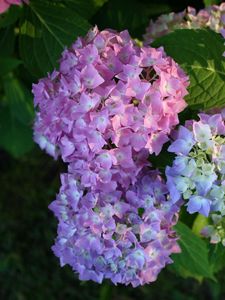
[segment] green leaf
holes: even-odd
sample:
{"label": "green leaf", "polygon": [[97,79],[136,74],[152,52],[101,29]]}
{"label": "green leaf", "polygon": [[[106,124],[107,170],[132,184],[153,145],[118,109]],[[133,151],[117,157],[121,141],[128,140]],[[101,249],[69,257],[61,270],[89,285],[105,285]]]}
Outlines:
{"label": "green leaf", "polygon": [[16,67],[22,63],[21,61],[15,58],[9,57],[0,57],[0,76],[4,75],[16,68]]}
{"label": "green leaf", "polygon": [[186,72],[190,78],[189,95],[186,96],[186,100],[192,109],[208,109],[214,107],[220,107],[225,105],[225,60],[222,55],[225,49],[224,40],[221,35],[208,29],[195,30],[193,29],[181,29],[175,31],[156,40],[153,44],[154,47],[163,46],[167,54],[171,56]]}
{"label": "green leaf", "polygon": [[131,35],[135,38],[142,38],[143,33],[143,29],[149,24],[150,17],[156,14],[168,12],[170,8],[166,3],[160,3],[159,1],[156,3],[152,3],[152,1],[148,1],[148,4],[137,0],[114,0],[112,1],[108,1],[99,11],[96,15],[94,19],[95,23],[99,25],[101,29],[108,28],[112,28],[118,30],[123,30],[128,29]]}
{"label": "green leaf", "polygon": [[83,17],[87,19],[90,19],[98,10],[101,6],[109,0],[69,0],[65,0],[64,2],[66,7],[71,9],[78,14]]}
{"label": "green leaf", "polygon": [[101,287],[100,291],[99,300],[106,300],[111,299],[112,290],[112,286],[107,283],[104,283]]}
{"label": "green leaf", "polygon": [[15,39],[14,28],[12,27],[6,27],[8,28],[0,29],[0,56],[8,56],[12,54],[14,49]]}
{"label": "green leaf", "polygon": [[216,4],[217,5],[218,3],[219,5],[221,1],[219,0],[205,0],[203,1],[205,6],[208,6]]}
{"label": "green leaf", "polygon": [[202,214],[198,214],[193,223],[192,229],[193,233],[194,233],[200,237],[202,237],[201,232],[204,227],[208,225],[209,222],[207,217],[203,216]]}
{"label": "green leaf", "polygon": [[25,86],[15,78],[11,75],[8,75],[8,76],[4,78],[4,89],[7,103],[9,104],[10,110],[12,115],[19,121],[25,125],[31,125],[34,116],[34,112],[32,96],[31,94]]}
{"label": "green leaf", "polygon": [[186,121],[191,119],[194,120],[199,120],[198,114],[199,112],[195,110],[190,109],[190,107],[188,106],[180,113],[179,114],[179,124],[184,126]]}
{"label": "green leaf", "polygon": [[168,152],[168,147],[170,144],[171,143],[166,143],[163,147],[159,155],[154,155],[156,154],[149,155],[149,161],[153,167],[154,169],[158,169],[163,173],[165,173],[165,170],[166,166],[171,166],[173,161],[175,157],[174,153]]}
{"label": "green leaf", "polygon": [[3,148],[16,158],[22,155],[31,150],[34,145],[32,135],[32,122],[34,113],[31,94],[30,93],[25,86],[10,74],[4,77],[3,83],[5,95],[5,100],[0,108],[0,146]]}
{"label": "green leaf", "polygon": [[210,248],[209,246],[210,252],[210,263],[212,267],[213,272],[217,272],[224,268],[225,266],[225,247],[220,243],[219,243],[215,245],[214,244],[210,244]]}
{"label": "green leaf", "polygon": [[214,279],[213,275],[209,261],[208,253],[208,249],[205,242],[193,233],[189,227],[180,222],[174,227],[179,237],[179,244],[181,248],[182,252],[178,254],[172,256],[174,263],[171,268],[179,274],[184,277],[193,277],[198,279],[205,278],[203,277]]}
{"label": "green leaf", "polygon": [[11,112],[9,107],[5,107],[0,109],[0,146],[3,148],[16,158],[24,154],[30,150],[31,150],[34,144],[32,140],[32,132],[31,128],[19,122]]}
{"label": "green leaf", "polygon": [[21,56],[25,64],[31,73],[38,78],[38,77],[45,76],[47,72],[52,71],[56,65],[61,53],[66,46],[70,46],[77,36],[86,34],[91,25],[86,20],[70,9],[59,3],[53,1],[33,0],[24,10],[24,15],[21,22],[20,29],[20,50]]}

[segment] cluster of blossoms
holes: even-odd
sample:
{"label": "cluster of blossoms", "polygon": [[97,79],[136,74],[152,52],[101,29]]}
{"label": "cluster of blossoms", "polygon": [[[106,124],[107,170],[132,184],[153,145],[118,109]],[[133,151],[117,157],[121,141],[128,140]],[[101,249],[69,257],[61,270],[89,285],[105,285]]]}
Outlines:
{"label": "cluster of blossoms", "polygon": [[118,188],[115,192],[98,192],[83,187],[76,175],[66,174],[61,175],[62,186],[58,197],[50,206],[59,220],[58,235],[53,251],[60,259],[61,266],[68,264],[78,273],[81,280],[91,280],[101,283],[104,278],[109,279],[115,284],[121,283],[126,285],[130,284],[134,287],[148,283],[156,280],[158,274],[165,265],[172,262],[169,255],[180,251],[175,233],[171,228],[177,222],[176,214],[180,208],[167,200],[168,191],[158,172],[144,171],[139,174],[135,185],[131,185],[128,190]]}
{"label": "cluster of blossoms", "polygon": [[35,140],[42,148],[55,157],[60,154],[65,162],[73,163],[73,172],[82,173],[82,183],[85,187],[100,185],[109,190],[109,184],[114,190],[117,183],[126,186],[135,181],[136,175],[147,162],[148,153],[159,153],[163,145],[167,140],[172,127],[178,123],[178,113],[187,106],[183,98],[186,94],[187,77],[174,61],[166,56],[162,48],[156,49],[150,47],[138,48],[131,39],[127,31],[118,34],[112,31],[104,31],[99,33],[96,28],[83,39],[78,39],[69,50],[64,51],[60,64],[60,72],[55,71],[47,78],[40,80],[38,84],[33,86],[33,92],[35,96],[35,103],[39,109],[35,124]]}
{"label": "cluster of blossoms", "polygon": [[83,280],[93,280],[99,282],[108,277],[115,283],[131,284],[135,286],[156,280],[158,272],[170,261],[169,254],[179,251],[172,227],[175,223],[178,205],[167,201],[167,190],[159,175],[147,171],[149,153],[159,154],[163,145],[167,141],[172,128],[178,123],[178,113],[187,106],[183,98],[187,93],[188,78],[176,63],[164,53],[163,48],[138,47],[126,31],[120,33],[110,30],[100,32],[95,28],[84,38],[78,38],[71,48],[64,51],[60,63],[59,69],[33,86],[33,90],[37,111],[34,129],[34,140],[54,158],[61,156],[64,162],[68,163],[68,174],[62,175],[62,187],[56,201],[51,206],[59,220],[58,237],[54,250],[62,265],[70,264]]}
{"label": "cluster of blossoms", "polygon": [[225,110],[220,113],[211,115],[207,114],[199,114],[200,121],[187,121],[185,127],[180,126],[175,140],[167,150],[173,152],[177,155],[174,160],[172,167],[166,167],[167,184],[172,202],[175,203],[182,198],[187,201],[187,209],[190,214],[197,212],[207,217],[212,216],[215,226],[210,226],[204,230],[204,235],[211,235],[212,240],[216,240],[214,237],[218,234],[217,241],[225,239],[225,229],[221,224],[225,222],[222,218],[225,214],[225,121]]}
{"label": "cluster of blossoms", "polygon": [[179,122],[178,114],[187,106],[183,98],[187,93],[188,79],[182,70],[170,57],[166,56],[162,48],[156,49],[149,47],[138,48],[130,37],[127,30],[119,34],[109,30],[100,32],[95,28],[84,38],[78,38],[71,48],[63,52],[59,71],[55,71],[47,78],[41,79],[38,84],[33,86],[33,91],[35,98],[35,104],[39,109],[35,124],[35,140],[52,155],[56,156],[59,150],[65,162],[88,158],[92,159],[104,149],[108,150],[112,148],[127,149],[127,157],[143,149],[147,149],[149,153],[159,153],[163,144],[167,141],[171,128]]}
{"label": "cluster of blossoms", "polygon": [[22,5],[23,2],[27,4],[29,3],[29,0],[0,0],[0,14],[3,13],[8,10],[8,8],[12,5]]}
{"label": "cluster of blossoms", "polygon": [[197,13],[195,9],[191,7],[189,7],[185,10],[181,12],[177,13],[172,12],[168,14],[164,14],[159,17],[155,22],[151,20],[149,25],[146,29],[146,34],[145,32],[144,38],[145,44],[149,44],[155,39],[166,34],[170,33],[176,29],[185,28],[190,29],[209,28],[217,32],[221,32],[225,36],[225,2],[220,5],[215,5],[209,6],[201,10]]}

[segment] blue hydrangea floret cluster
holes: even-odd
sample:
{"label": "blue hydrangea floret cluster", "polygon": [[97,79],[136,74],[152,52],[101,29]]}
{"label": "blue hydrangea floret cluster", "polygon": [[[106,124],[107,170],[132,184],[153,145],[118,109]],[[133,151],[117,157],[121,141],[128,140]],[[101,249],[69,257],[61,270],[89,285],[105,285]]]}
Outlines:
{"label": "blue hydrangea floret cluster", "polygon": [[[221,225],[225,211],[225,122],[225,109],[219,113],[213,114],[199,114],[200,121],[187,121],[184,126],[180,126],[178,130],[174,135],[174,141],[167,150],[176,154],[172,166],[167,166],[166,170],[167,184],[170,194],[170,198],[174,204],[182,199],[187,207],[187,211],[191,214],[198,212],[206,217],[210,217],[214,225],[211,225],[203,230],[203,234],[210,236],[212,241],[220,241],[225,237],[225,233]],[[215,226],[219,229],[215,231]],[[221,232],[218,235],[218,230]]]}

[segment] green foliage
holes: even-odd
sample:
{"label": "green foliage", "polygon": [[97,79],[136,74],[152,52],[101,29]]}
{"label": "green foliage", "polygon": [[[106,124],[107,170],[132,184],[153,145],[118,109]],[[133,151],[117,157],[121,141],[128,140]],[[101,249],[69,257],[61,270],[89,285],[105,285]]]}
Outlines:
{"label": "green foliage", "polygon": [[90,19],[99,9],[99,8],[103,6],[103,4],[107,2],[109,0],[69,0],[65,0],[64,2],[66,6],[74,12],[87,19]]}
{"label": "green foliage", "polygon": [[3,79],[5,98],[0,107],[0,144],[3,148],[11,153],[14,157],[18,157],[23,154],[32,149],[33,145],[32,136],[32,120],[34,115],[32,102],[30,93],[25,86],[24,86],[15,78],[10,74]]}
{"label": "green foliage", "polygon": [[203,29],[199,30],[189,29],[181,29],[175,31],[156,40],[153,45],[156,47],[163,46],[165,49],[166,53],[174,58],[176,62],[180,64],[190,77],[189,95],[186,96],[186,100],[192,109],[208,109],[214,107],[220,107],[225,105],[225,87],[224,83],[225,79],[225,61],[222,56],[223,52],[225,51],[224,40],[221,35],[210,30]]}
{"label": "green foliage", "polygon": [[34,114],[34,109],[33,105],[32,96],[29,90],[17,79],[12,75],[10,73],[8,76],[4,78],[4,86],[6,98],[8,101],[12,115],[25,125],[30,124],[32,122]]}
{"label": "green foliage", "polygon": [[62,51],[66,46],[70,46],[77,36],[86,34],[91,25],[81,16],[63,5],[59,2],[38,0],[31,1],[29,7],[24,8],[24,14],[20,24],[20,54],[26,66],[31,73],[37,77],[45,76],[48,72],[52,71],[56,65]]}
{"label": "green foliage", "polygon": [[219,0],[204,0],[204,2],[205,6],[214,5],[219,5],[221,1]]}
{"label": "green foliage", "polygon": [[111,298],[111,291],[112,289],[110,285],[106,283],[104,284],[103,284],[101,289],[100,292],[99,300],[109,300],[107,299]]}
{"label": "green foliage", "polygon": [[15,40],[14,28],[12,27],[8,27],[6,28],[0,29],[0,57],[4,56],[8,56],[12,54],[14,50]]}
{"label": "green foliage", "polygon": [[210,265],[214,273],[215,273],[223,269],[225,265],[225,251],[224,246],[220,243],[215,245],[211,244],[209,246],[209,253]]}
{"label": "green foliage", "polygon": [[184,277],[193,277],[199,279],[204,277],[213,279],[214,278],[211,266],[210,266],[208,250],[206,243],[200,238],[193,233],[190,228],[189,228],[184,224],[179,221],[175,228],[177,233],[179,237],[179,242],[181,249],[181,253],[173,255],[172,260],[173,258],[174,263],[171,268],[176,271],[180,275]]}
{"label": "green foliage", "polygon": [[207,218],[204,216],[200,214],[198,214],[193,223],[192,229],[193,233],[194,233],[200,237],[201,237],[201,232],[204,227],[208,225],[208,218]]}
{"label": "green foliage", "polygon": [[0,76],[7,74],[8,72],[14,69],[23,62],[21,62],[21,61],[15,58],[10,57],[6,57],[2,56],[1,58],[0,56]]}
{"label": "green foliage", "polygon": [[169,147],[169,143],[166,143],[163,147],[161,151],[158,155],[153,154],[149,156],[149,161],[154,169],[157,169],[162,172],[162,174],[164,173],[166,166],[171,166],[173,161],[175,157],[175,154],[167,151],[168,147]]}
{"label": "green foliage", "polygon": [[32,149],[33,145],[32,138],[32,130],[20,122],[18,120],[14,115],[8,106],[4,108],[1,108],[0,113],[0,134],[1,138],[0,141],[0,145],[7,151],[15,157],[18,157],[22,155],[28,151]]}
{"label": "green foliage", "polygon": [[114,1],[109,1],[104,5],[103,9],[98,12],[94,19],[101,29],[107,28],[111,28],[119,30],[123,30],[128,29],[131,35],[134,37],[142,38],[143,31],[148,24],[151,17],[161,13],[169,12],[170,8],[168,4],[163,1],[161,3],[153,1],[149,2],[134,0],[123,0],[125,1],[117,0],[112,0]]}

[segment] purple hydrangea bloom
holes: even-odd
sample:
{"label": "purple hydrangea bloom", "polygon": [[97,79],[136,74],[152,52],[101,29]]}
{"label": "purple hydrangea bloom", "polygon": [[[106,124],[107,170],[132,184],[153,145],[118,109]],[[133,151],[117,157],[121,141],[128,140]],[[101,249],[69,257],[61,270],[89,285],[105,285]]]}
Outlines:
{"label": "purple hydrangea bloom", "polygon": [[52,251],[59,257],[61,266],[69,264],[78,275],[81,280],[91,280],[101,283],[103,279],[109,279],[115,284],[121,283],[126,285],[130,284],[134,287],[155,281],[158,274],[165,265],[172,262],[170,254],[180,251],[175,233],[172,227],[177,221],[178,206],[167,200],[168,191],[164,182],[157,172],[144,170],[139,175],[135,185],[130,185],[129,189],[124,189],[119,186],[116,191],[110,192],[94,191],[90,188],[85,188],[73,174],[63,174],[61,178],[62,186],[56,200],[49,206],[59,220],[58,229],[58,236]]}

